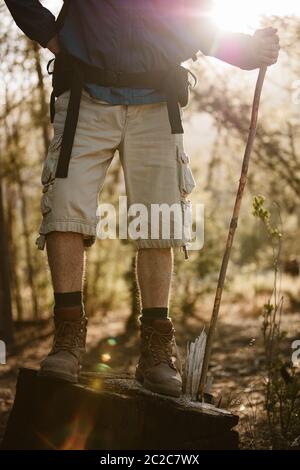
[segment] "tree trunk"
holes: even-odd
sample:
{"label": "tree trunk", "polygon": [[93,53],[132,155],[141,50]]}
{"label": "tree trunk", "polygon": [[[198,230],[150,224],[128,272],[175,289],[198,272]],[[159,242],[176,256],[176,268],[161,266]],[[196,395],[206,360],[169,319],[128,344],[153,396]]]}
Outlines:
{"label": "tree trunk", "polygon": [[21,204],[21,211],[23,230],[24,239],[25,245],[25,251],[27,270],[27,278],[28,282],[31,292],[31,300],[33,311],[33,319],[35,320],[39,319],[39,315],[38,302],[36,292],[34,276],[34,266],[31,248],[30,232],[28,226],[28,216],[27,203],[26,196],[24,190],[24,185],[21,179],[19,179],[18,184],[20,198]]}
{"label": "tree trunk", "polygon": [[135,330],[138,324],[137,320],[140,312],[140,308],[139,291],[136,278],[136,253],[132,257],[131,266],[131,270],[127,274],[127,282],[129,287],[131,303],[131,312],[126,323],[126,330]]}
{"label": "tree trunk", "polygon": [[0,261],[1,259],[0,266],[0,335],[7,345],[13,344],[14,339],[13,330],[12,307],[11,291],[10,272],[9,250],[6,223],[4,210],[3,191],[3,182],[0,174]]}
{"label": "tree trunk", "polygon": [[159,450],[178,449],[207,450],[238,449],[238,435],[234,429],[238,422],[238,416],[210,405],[190,401],[183,397],[176,399],[156,394],[144,389],[130,375],[116,376],[107,376],[95,373],[82,373],[80,385],[62,384],[56,381],[42,379],[37,376],[35,371],[22,369],[19,375],[15,403],[9,419],[3,443],[3,449],[20,449],[110,450],[155,449]]}
{"label": "tree trunk", "polygon": [[7,213],[7,222],[8,240],[10,251],[10,269],[11,279],[13,298],[13,302],[15,306],[18,321],[22,321],[24,318],[23,304],[22,302],[20,281],[17,267],[18,253],[18,246],[14,239],[15,219],[15,206],[16,194],[14,188],[10,188],[8,192]]}

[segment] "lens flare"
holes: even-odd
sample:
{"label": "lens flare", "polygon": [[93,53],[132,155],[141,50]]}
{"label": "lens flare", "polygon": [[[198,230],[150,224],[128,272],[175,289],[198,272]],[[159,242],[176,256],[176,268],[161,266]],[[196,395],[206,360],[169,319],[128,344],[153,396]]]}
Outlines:
{"label": "lens flare", "polygon": [[111,355],[108,353],[103,353],[101,356],[101,361],[104,363],[106,363],[110,361],[111,359]]}
{"label": "lens flare", "polygon": [[117,344],[117,342],[115,338],[110,338],[107,340],[107,344],[112,347],[116,346]]}
{"label": "lens flare", "polygon": [[111,370],[110,366],[107,366],[109,365],[103,363],[99,363],[98,365],[97,363],[96,370],[97,372],[102,373],[109,372]]}

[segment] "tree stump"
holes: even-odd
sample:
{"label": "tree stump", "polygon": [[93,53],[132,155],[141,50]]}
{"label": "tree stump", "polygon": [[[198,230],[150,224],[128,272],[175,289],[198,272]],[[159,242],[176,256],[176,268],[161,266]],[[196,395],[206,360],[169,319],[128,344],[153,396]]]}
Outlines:
{"label": "tree stump", "polygon": [[238,449],[238,434],[233,429],[238,422],[238,417],[225,410],[218,409],[211,405],[188,401],[185,397],[177,399],[153,393],[144,389],[129,375],[116,376],[93,373],[82,373],[79,385],[73,385],[38,377],[36,370],[21,369],[18,378],[15,402],[8,423],[2,445],[3,449],[60,449],[135,450],[142,449],[175,450]]}

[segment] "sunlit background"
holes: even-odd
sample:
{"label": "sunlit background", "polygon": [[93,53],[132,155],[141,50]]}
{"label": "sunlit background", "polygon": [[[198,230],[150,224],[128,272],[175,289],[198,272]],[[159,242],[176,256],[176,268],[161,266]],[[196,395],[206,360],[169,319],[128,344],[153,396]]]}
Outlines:
{"label": "sunlit background", "polygon": [[212,15],[219,26],[220,26],[227,30],[246,32],[250,32],[260,26],[261,18],[263,16],[269,16],[300,15],[300,4],[299,0],[243,0],[214,0],[214,6],[212,11]]}
{"label": "sunlit background", "polygon": [[[248,32],[260,26],[261,16],[269,16],[300,15],[300,4],[299,0],[216,0],[212,0],[213,7],[212,10],[212,15],[219,26],[227,30],[246,32]],[[57,14],[62,3],[62,0],[48,0],[43,3]]]}

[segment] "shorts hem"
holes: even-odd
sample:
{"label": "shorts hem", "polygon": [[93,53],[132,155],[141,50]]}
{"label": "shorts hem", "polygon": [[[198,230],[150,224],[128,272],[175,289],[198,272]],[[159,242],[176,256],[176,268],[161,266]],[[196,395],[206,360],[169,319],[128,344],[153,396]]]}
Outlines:
{"label": "shorts hem", "polygon": [[135,240],[135,243],[138,249],[165,248],[182,248],[188,245],[187,244],[187,243],[182,240],[178,240],[174,239],[172,240]]}
{"label": "shorts hem", "polygon": [[39,232],[40,236],[37,238],[36,243],[39,249],[43,250],[45,245],[46,235],[52,232],[69,232],[78,233],[83,235],[85,240],[84,241],[85,246],[91,246],[95,242],[96,236],[96,224],[90,224],[83,220],[78,219],[76,220],[58,220],[46,223],[42,223]]}

